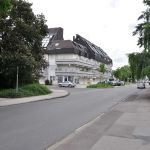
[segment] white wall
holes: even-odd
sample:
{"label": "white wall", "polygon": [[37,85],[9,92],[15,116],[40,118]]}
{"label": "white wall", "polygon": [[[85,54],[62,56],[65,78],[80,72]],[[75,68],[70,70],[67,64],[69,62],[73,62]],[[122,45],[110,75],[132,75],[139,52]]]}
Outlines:
{"label": "white wall", "polygon": [[55,55],[49,55],[48,58],[49,65],[48,70],[48,74],[49,78],[51,76],[57,76],[55,74],[56,64]]}
{"label": "white wall", "polygon": [[[98,74],[99,72],[98,70],[99,66],[101,63],[95,60],[86,58],[87,57],[80,56],[76,54],[61,54],[53,55],[55,54],[51,55],[52,54],[48,55],[45,55],[45,58],[49,65],[49,67],[44,71],[48,72],[46,73],[47,77],[45,77],[45,78],[50,80],[50,76],[54,76],[55,78],[56,74],[55,73],[57,68],[59,68],[59,66],[57,66],[56,61],[61,60],[61,61],[66,60],[73,60],[71,61],[77,60],[85,62],[83,63],[91,64],[96,67],[94,67],[90,69],[89,67],[89,72],[93,72],[93,71]],[[109,78],[111,70],[112,65],[105,65],[107,70],[108,71],[104,74],[104,78],[107,79]],[[71,69],[75,70],[80,71],[81,68],[77,67],[72,67],[67,69]],[[84,80],[89,81],[89,82],[93,80],[91,77],[91,80],[87,79],[80,79],[80,81],[84,83]],[[62,70],[64,67],[64,70],[68,68],[65,68],[70,66],[68,65],[64,66],[62,66]],[[97,79],[94,81],[96,82],[99,80]],[[57,78],[56,79],[57,81]]]}

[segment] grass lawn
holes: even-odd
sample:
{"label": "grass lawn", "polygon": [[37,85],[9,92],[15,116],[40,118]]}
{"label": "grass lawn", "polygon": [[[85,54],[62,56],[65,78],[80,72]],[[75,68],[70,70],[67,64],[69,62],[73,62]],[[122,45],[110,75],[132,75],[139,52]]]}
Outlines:
{"label": "grass lawn", "polygon": [[0,89],[0,97],[3,98],[16,98],[27,97],[34,96],[43,95],[50,94],[51,92],[46,86],[38,84],[28,84],[30,85],[26,85],[19,88],[17,93],[16,94],[16,89]]}
{"label": "grass lawn", "polygon": [[99,84],[95,84],[87,86],[87,88],[113,88],[113,86],[109,84],[103,83]]}

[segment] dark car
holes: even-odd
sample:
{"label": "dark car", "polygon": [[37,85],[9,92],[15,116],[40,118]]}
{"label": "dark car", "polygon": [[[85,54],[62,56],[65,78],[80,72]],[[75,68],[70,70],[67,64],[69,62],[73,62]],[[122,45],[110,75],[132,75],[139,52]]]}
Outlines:
{"label": "dark car", "polygon": [[117,87],[118,86],[122,86],[125,85],[124,81],[119,81],[121,80],[117,81],[116,82]]}

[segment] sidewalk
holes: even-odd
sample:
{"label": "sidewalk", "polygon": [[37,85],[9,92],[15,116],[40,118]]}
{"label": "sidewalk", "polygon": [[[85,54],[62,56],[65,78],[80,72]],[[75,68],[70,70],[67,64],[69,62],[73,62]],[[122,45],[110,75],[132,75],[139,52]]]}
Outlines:
{"label": "sidewalk", "polygon": [[[75,84],[77,85],[73,88],[86,88],[88,86],[84,84]],[[51,85],[48,87],[57,88],[58,88],[58,85]],[[60,87],[59,86],[59,88],[60,88]]]}
{"label": "sidewalk", "polygon": [[150,150],[150,88],[142,90],[140,90],[127,98],[126,101],[121,102],[113,107],[108,113],[102,114],[93,121],[76,130],[76,131],[61,141],[50,147],[46,150]]}
{"label": "sidewalk", "polygon": [[74,87],[77,88],[86,88],[88,86],[85,84],[78,84]]}
{"label": "sidewalk", "polygon": [[2,106],[6,106],[11,105],[25,103],[39,101],[48,100],[56,98],[64,97],[69,95],[69,92],[64,90],[61,90],[51,89],[52,93],[47,95],[37,96],[30,97],[20,98],[0,98],[0,107]]}

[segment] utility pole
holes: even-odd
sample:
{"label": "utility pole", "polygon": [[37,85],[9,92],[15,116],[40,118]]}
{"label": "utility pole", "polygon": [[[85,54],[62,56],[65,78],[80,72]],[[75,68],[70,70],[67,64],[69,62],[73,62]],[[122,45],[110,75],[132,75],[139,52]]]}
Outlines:
{"label": "utility pole", "polygon": [[17,65],[17,69],[16,82],[16,93],[18,93],[18,71],[19,69]]}

